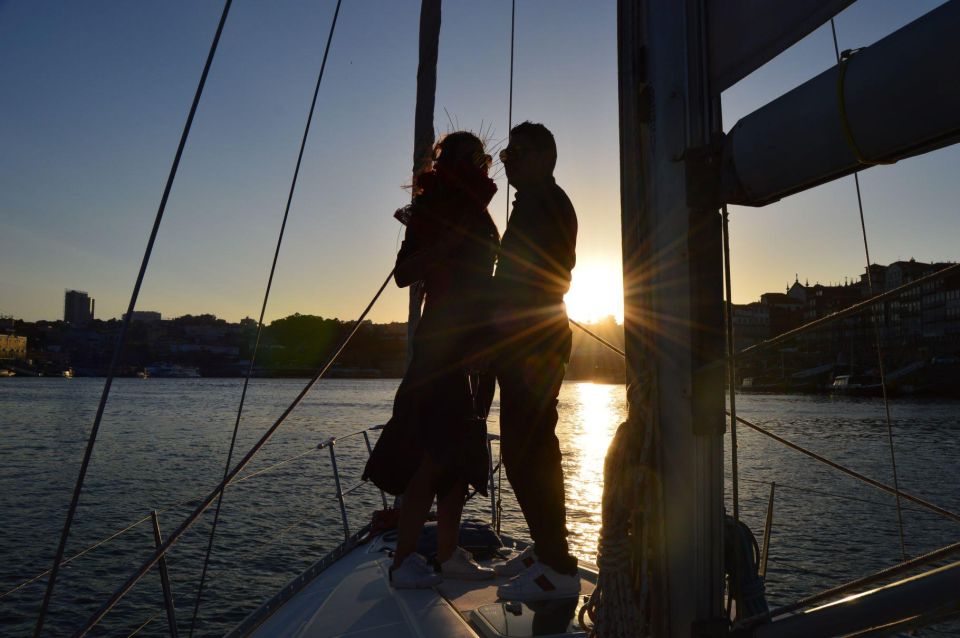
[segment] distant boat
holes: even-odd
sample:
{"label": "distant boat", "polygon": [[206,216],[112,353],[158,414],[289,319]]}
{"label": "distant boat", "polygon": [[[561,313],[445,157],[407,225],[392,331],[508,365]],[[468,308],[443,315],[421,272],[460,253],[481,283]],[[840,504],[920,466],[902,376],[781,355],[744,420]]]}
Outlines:
{"label": "distant boat", "polygon": [[62,377],[65,378],[72,378],[74,377],[74,373],[72,368],[66,368],[66,369],[62,371]]}
{"label": "distant boat", "polygon": [[143,379],[147,379],[151,376],[149,372],[145,369],[144,370],[138,371],[136,374],[137,377]]}
{"label": "distant boat", "polygon": [[882,396],[883,388],[878,378],[862,375],[838,375],[834,379],[830,387],[830,392],[834,394],[863,395],[861,396]]}
{"label": "distant boat", "polygon": [[168,378],[201,378],[199,371],[196,367],[183,366],[176,364],[161,363],[145,367],[145,371],[149,377]]}
{"label": "distant boat", "polygon": [[10,377],[17,376],[15,372],[9,369],[0,369],[0,377]]}

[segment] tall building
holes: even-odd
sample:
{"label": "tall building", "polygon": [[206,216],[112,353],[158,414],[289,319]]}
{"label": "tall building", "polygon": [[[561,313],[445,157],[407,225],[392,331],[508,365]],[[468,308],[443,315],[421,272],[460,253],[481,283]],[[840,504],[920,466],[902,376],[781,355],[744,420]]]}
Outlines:
{"label": "tall building", "polygon": [[64,310],[64,321],[74,325],[84,325],[93,319],[94,315],[95,300],[90,298],[87,292],[72,290],[65,291]]}

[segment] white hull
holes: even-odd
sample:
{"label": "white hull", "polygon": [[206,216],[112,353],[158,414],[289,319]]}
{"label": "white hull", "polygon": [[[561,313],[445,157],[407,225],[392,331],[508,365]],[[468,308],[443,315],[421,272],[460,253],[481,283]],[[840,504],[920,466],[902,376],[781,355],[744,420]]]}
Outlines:
{"label": "white hull", "polygon": [[281,636],[323,638],[435,638],[490,638],[509,635],[529,635],[531,624],[557,628],[556,632],[538,635],[569,636],[586,636],[585,632],[576,627],[575,612],[594,588],[597,576],[595,570],[581,568],[581,596],[577,599],[526,604],[497,602],[497,588],[506,578],[489,581],[446,581],[435,588],[420,590],[396,590],[389,585],[388,571],[391,560],[388,553],[395,545],[389,534],[377,537],[368,543],[349,549],[340,558],[326,558],[289,584],[279,595],[255,612],[230,633],[230,637],[249,636],[264,637]]}

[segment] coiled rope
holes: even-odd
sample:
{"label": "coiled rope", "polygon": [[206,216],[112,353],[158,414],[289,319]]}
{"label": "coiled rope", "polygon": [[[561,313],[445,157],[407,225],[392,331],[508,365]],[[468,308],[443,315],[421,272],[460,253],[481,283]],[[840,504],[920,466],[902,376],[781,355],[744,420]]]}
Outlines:
{"label": "coiled rope", "polygon": [[654,634],[656,621],[652,612],[652,593],[653,572],[659,572],[660,551],[663,547],[662,515],[659,511],[661,488],[655,441],[657,429],[651,402],[652,383],[645,379],[638,379],[628,388],[629,410],[627,421],[620,425],[608,449],[604,465],[604,484],[602,502],[602,516],[597,563],[599,570],[597,586],[587,602],[581,609],[578,617],[581,627],[587,627],[586,616],[592,621],[589,637],[618,638],[632,638]]}
{"label": "coiled rope", "polygon": [[[259,317],[254,347],[244,381],[229,448],[224,467],[224,480],[229,471],[232,460],[248,388],[255,364],[263,329],[264,319],[288,218],[313,117],[342,1],[338,0],[336,5],[324,51],[320,68],[306,122],[288,194]],[[210,558],[212,551],[225,490],[219,494],[215,510],[196,595],[189,633],[190,638],[194,634]]]}

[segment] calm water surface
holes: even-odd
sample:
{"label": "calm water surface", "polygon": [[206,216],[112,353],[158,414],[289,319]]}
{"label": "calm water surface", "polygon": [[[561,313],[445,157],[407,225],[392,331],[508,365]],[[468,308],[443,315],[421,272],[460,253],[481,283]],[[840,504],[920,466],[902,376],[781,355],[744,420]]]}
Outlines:
{"label": "calm water surface", "polygon": [[[343,538],[327,453],[314,450],[319,441],[387,421],[397,380],[332,380],[320,382],[248,468],[249,474],[295,458],[232,487],[227,492],[197,627],[199,635],[220,635]],[[69,542],[69,557],[158,510],[162,530],[171,531],[190,510],[190,501],[206,494],[221,478],[242,381],[235,380],[119,379],[114,385]],[[44,579],[11,591],[50,566],[103,382],[99,379],[12,379],[0,379],[0,636],[29,635],[42,597]],[[761,536],[771,481],[777,484],[767,595],[774,606],[894,563],[901,557],[893,499],[747,430],[740,429],[741,517]],[[766,395],[737,397],[740,414],[786,437],[881,481],[892,482],[882,405],[878,400]],[[561,394],[558,434],[563,448],[571,544],[581,559],[593,562],[599,529],[603,460],[609,440],[626,413],[624,386],[566,383]],[[960,402],[897,402],[892,405],[901,488],[952,510],[960,511],[960,478],[956,463],[960,449]],[[148,520],[74,560],[62,570],[47,627],[52,635],[66,634],[92,613],[150,553],[154,538]],[[167,635],[159,577],[152,572],[110,613],[96,635]],[[302,389],[303,380],[259,380],[252,382],[239,437],[238,459]],[[181,631],[188,627],[211,516],[206,516],[188,533],[168,558]],[[960,539],[960,525],[910,506],[903,510],[908,553],[914,555]],[[338,460],[347,488],[357,482],[366,454],[361,437],[338,443]],[[364,486],[347,497],[352,527],[360,527],[380,501],[376,490]],[[505,532],[527,535],[510,491],[504,497]],[[477,498],[468,505],[472,517],[488,519],[490,502]],[[954,624],[929,635],[960,635]],[[490,427],[498,430],[498,407],[495,402]]]}

